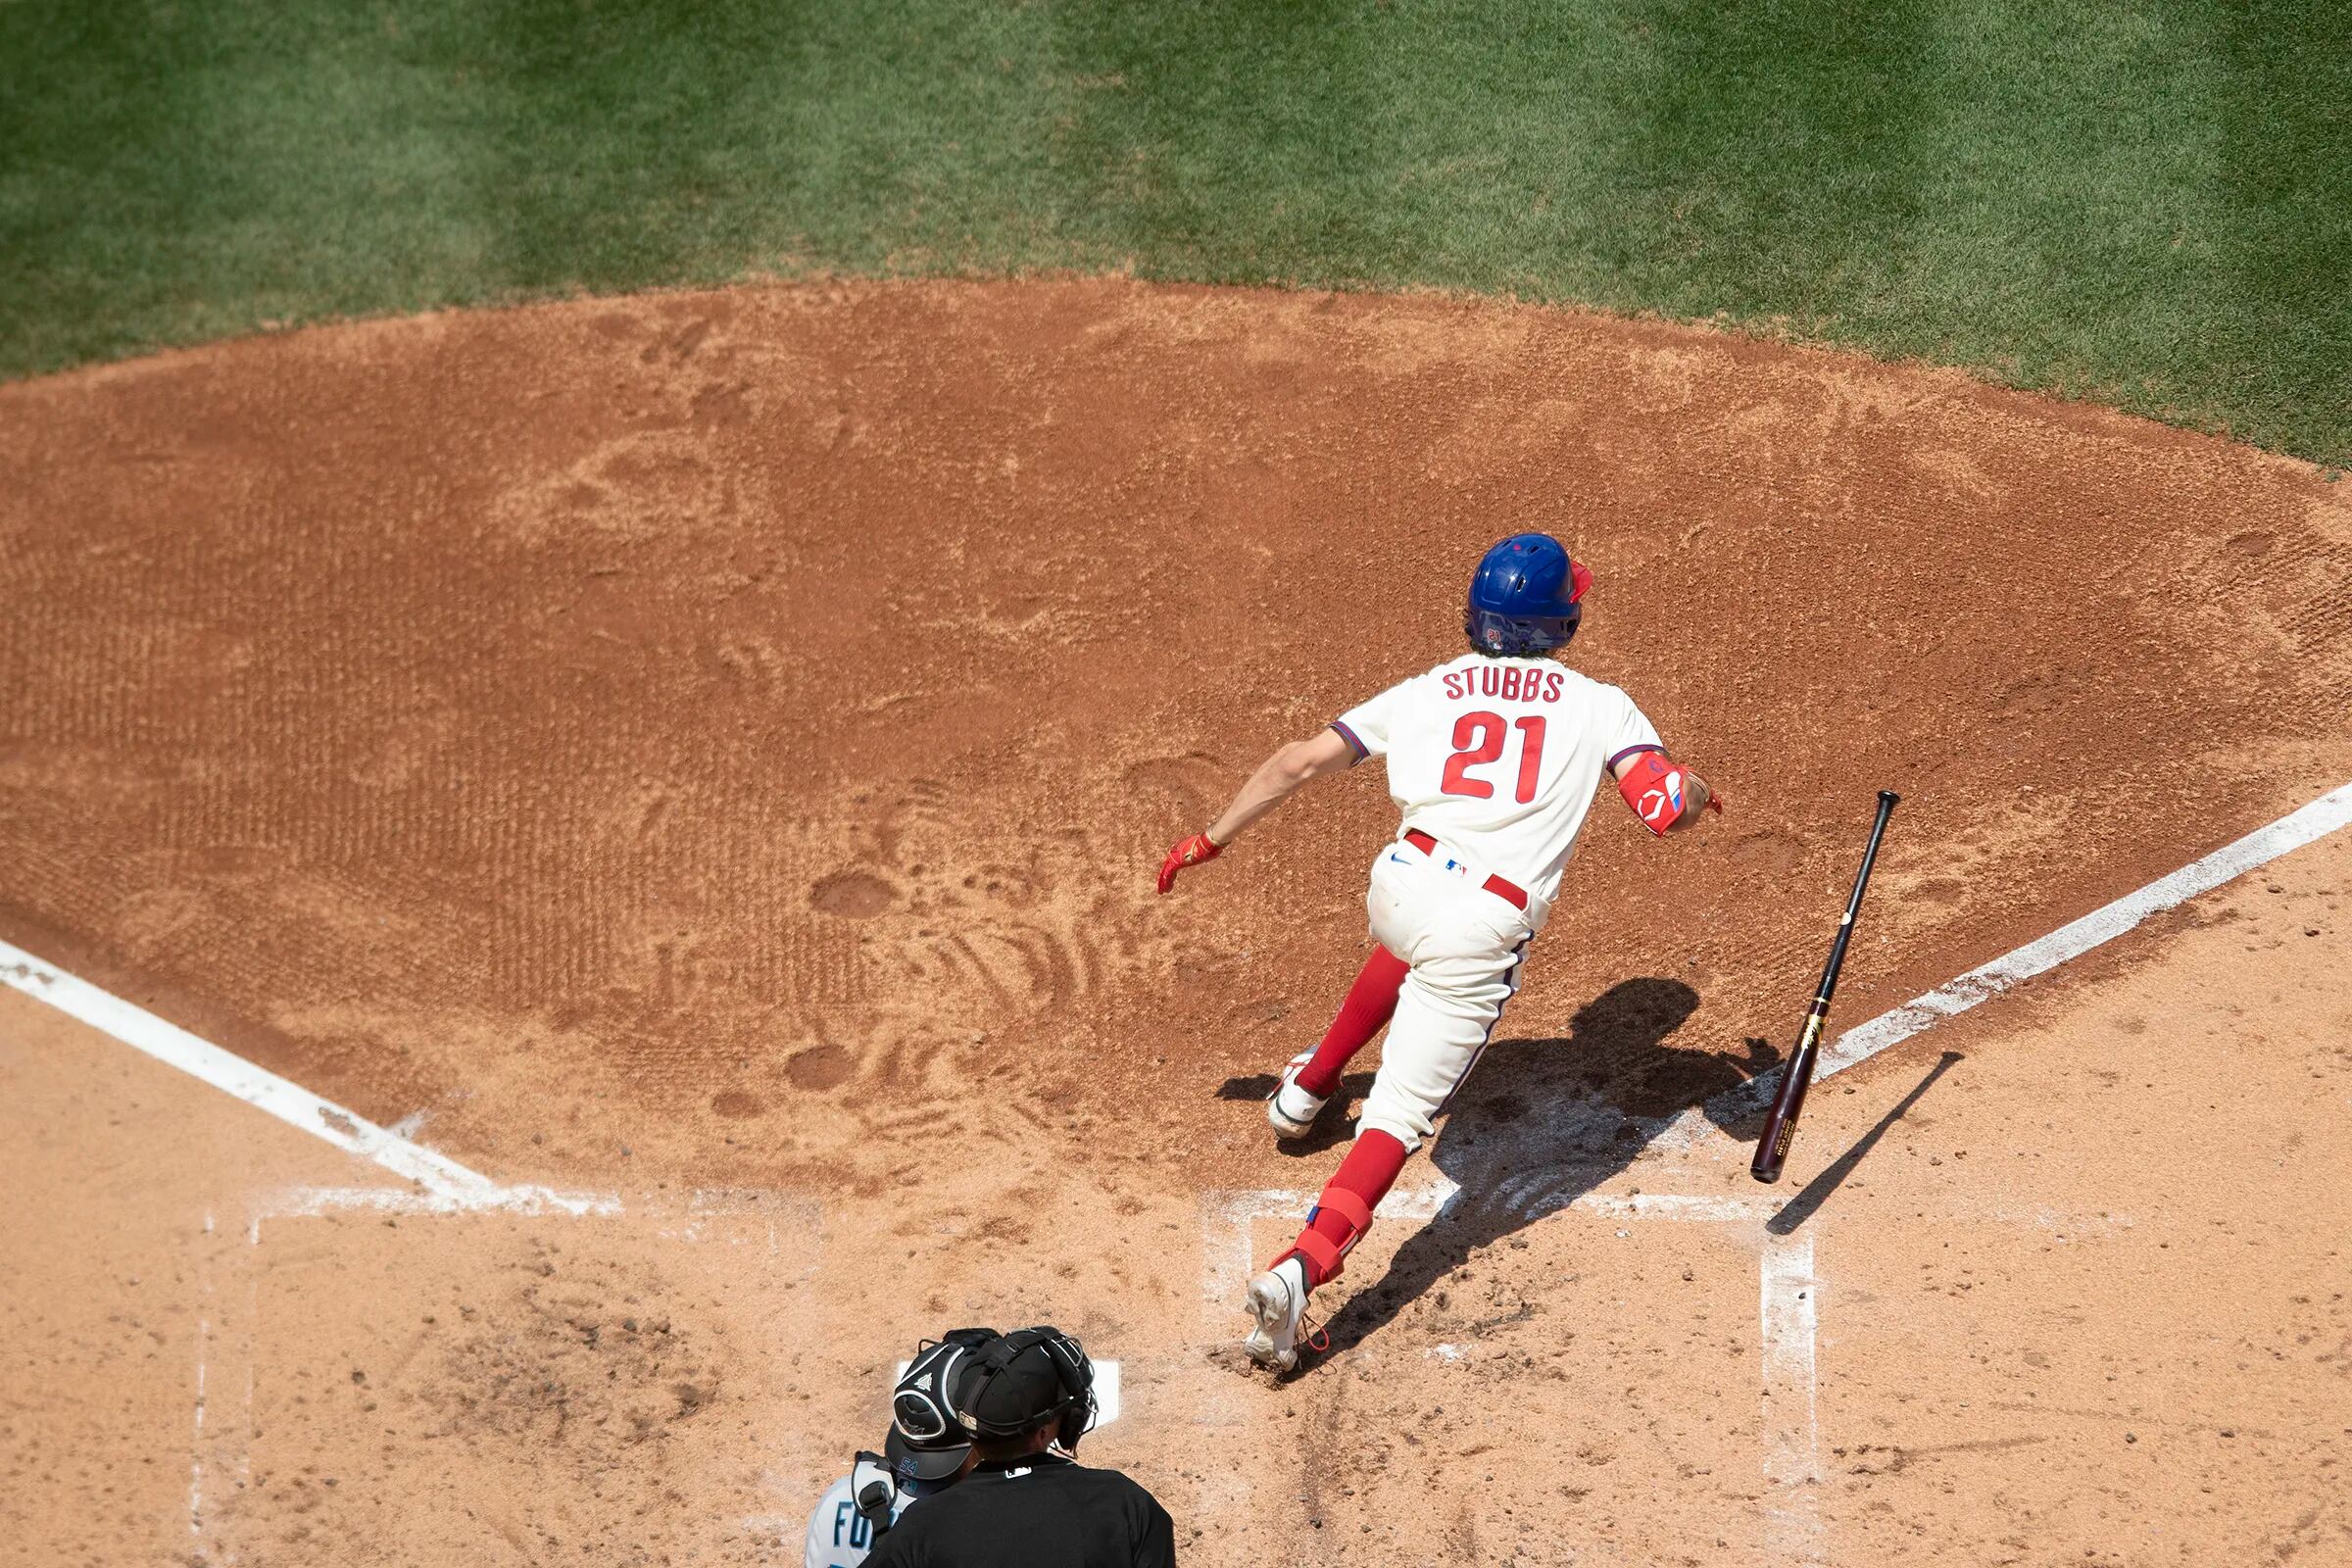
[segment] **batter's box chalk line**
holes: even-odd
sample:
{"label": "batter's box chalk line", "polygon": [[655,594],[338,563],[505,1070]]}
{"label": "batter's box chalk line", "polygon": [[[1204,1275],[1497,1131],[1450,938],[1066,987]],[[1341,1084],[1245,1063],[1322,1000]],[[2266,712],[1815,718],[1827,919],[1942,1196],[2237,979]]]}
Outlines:
{"label": "batter's box chalk line", "polygon": [[[1541,1212],[1581,1212],[1604,1220],[1734,1223],[1753,1231],[1759,1246],[1761,1415],[1764,1440],[1763,1473],[1775,1489],[1766,1512],[1767,1546],[1795,1562],[1818,1561],[1819,1529],[1809,1489],[1820,1479],[1816,1367],[1817,1314],[1813,1239],[1808,1231],[1785,1238],[1772,1235],[1762,1223],[1781,1207],[1778,1199],[1668,1194],[1586,1192]],[[1200,1200],[1205,1308],[1238,1319],[1246,1281],[1254,1265],[1252,1228],[1258,1220],[1299,1217],[1316,1196],[1300,1190],[1261,1189],[1205,1193]],[[1446,1213],[1464,1193],[1458,1185],[1442,1177],[1427,1187],[1391,1194],[1375,1210],[1376,1219],[1429,1221]],[[1442,1361],[1459,1360],[1460,1347],[1441,1346],[1435,1352]]]}
{"label": "batter's box chalk line", "polygon": [[[198,1319],[194,1335],[194,1394],[187,1515],[200,1553],[220,1545],[207,1543],[208,1499],[222,1488],[241,1488],[251,1477],[257,1386],[264,1357],[260,1335],[259,1265],[240,1266],[242,1289],[224,1294],[218,1283],[220,1261],[210,1244],[217,1229],[217,1210],[207,1209],[195,1271]],[[771,1259],[795,1258],[801,1285],[813,1279],[821,1253],[822,1205],[806,1195],[762,1189],[696,1189],[679,1204],[632,1211],[655,1222],[659,1239],[696,1245],[758,1250]],[[269,1226],[340,1214],[385,1215],[513,1214],[590,1218],[627,1212],[615,1195],[536,1194],[544,1190],[509,1189],[514,1200],[488,1205],[410,1188],[297,1186],[257,1193],[246,1212],[242,1238],[248,1259],[258,1257]],[[230,1563],[229,1555],[206,1559]]]}
{"label": "batter's box chalk line", "polygon": [[[1812,1491],[1821,1481],[1817,1356],[1820,1290],[1811,1230],[1778,1236],[1763,1223],[1783,1207],[1780,1198],[1587,1192],[1542,1212],[1578,1212],[1607,1220],[1735,1224],[1755,1238],[1758,1250],[1762,1474],[1773,1489],[1764,1511],[1765,1545],[1776,1557],[1800,1564],[1821,1562],[1823,1534]],[[1280,1218],[1296,1222],[1317,1196],[1302,1190],[1257,1189],[1203,1193],[1200,1203],[1204,1266],[1203,1305],[1224,1325],[1238,1325],[1246,1281],[1254,1266],[1252,1228],[1259,1221]],[[1955,1200],[1951,1217],[2049,1230],[2063,1241],[2132,1228],[2129,1215],[2068,1216],[2043,1207],[2013,1210]],[[1443,1177],[1427,1187],[1391,1194],[1375,1210],[1377,1219],[1429,1221],[1444,1215],[1464,1191]],[[1213,1398],[1203,1424],[1238,1424],[1229,1400]],[[1442,1362],[1459,1361],[1460,1346],[1439,1346],[1431,1352]],[[1229,1505],[1248,1506],[1247,1497],[1236,1497]]]}
{"label": "batter's box chalk line", "polygon": [[[807,1233],[809,1248],[816,1246],[823,1205],[804,1194],[768,1189],[696,1189],[679,1204],[628,1206],[618,1194],[557,1191],[543,1188],[509,1188],[509,1201],[487,1204],[409,1188],[294,1186],[264,1194],[253,1204],[253,1219],[299,1218],[355,1210],[410,1215],[490,1212],[596,1217],[633,1213],[660,1219],[659,1239],[697,1243],[715,1240],[733,1248],[760,1244],[771,1253],[780,1252],[784,1228]],[[746,1235],[741,1225],[722,1223],[747,1218],[763,1221],[764,1238]]]}

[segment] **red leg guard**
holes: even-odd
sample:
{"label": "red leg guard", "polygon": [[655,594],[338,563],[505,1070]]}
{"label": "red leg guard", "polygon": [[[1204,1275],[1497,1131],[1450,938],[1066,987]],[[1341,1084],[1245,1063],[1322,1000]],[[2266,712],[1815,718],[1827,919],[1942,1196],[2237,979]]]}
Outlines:
{"label": "red leg guard", "polygon": [[1339,1276],[1347,1253],[1370,1225],[1371,1213],[1396,1181],[1407,1154],[1402,1143],[1388,1132],[1372,1129],[1359,1134],[1340,1167],[1326,1187],[1306,1226],[1292,1249],[1274,1261],[1297,1254],[1303,1262],[1310,1290]]}
{"label": "red leg guard", "polygon": [[1409,966],[1378,945],[1366,960],[1310,1062],[1299,1073],[1296,1082],[1309,1093],[1327,1099],[1338,1091],[1342,1072],[1349,1060],[1392,1019]]}

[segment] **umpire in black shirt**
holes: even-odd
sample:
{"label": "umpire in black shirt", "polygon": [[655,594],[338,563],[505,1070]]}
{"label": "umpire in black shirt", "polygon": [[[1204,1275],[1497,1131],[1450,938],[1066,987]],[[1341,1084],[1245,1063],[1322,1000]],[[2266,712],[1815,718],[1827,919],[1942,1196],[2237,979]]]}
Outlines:
{"label": "umpire in black shirt", "polygon": [[1141,1486],[1116,1471],[1078,1466],[1069,1455],[1096,1416],[1092,1365],[1078,1342],[1047,1325],[1006,1334],[968,1355],[949,1393],[958,1418],[976,1437],[976,1463],[961,1484],[908,1508],[896,1526],[880,1538],[864,1568],[1173,1568],[1174,1554],[1171,1517]]}

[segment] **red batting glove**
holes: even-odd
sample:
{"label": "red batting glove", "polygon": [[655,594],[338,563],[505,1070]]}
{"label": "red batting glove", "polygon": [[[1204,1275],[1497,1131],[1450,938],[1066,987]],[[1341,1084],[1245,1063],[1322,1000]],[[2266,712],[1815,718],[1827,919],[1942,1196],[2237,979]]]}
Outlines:
{"label": "red batting glove", "polygon": [[1209,839],[1205,833],[1197,833],[1176,844],[1168,853],[1158,873],[1157,892],[1163,896],[1172,890],[1178,873],[1182,868],[1214,859],[1221,852],[1221,847]]}

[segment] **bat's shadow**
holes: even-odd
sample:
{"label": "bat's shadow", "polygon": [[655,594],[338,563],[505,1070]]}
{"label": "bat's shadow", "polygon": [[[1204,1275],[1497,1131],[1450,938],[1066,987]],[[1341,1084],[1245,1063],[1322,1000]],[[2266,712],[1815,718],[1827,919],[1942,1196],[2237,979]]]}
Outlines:
{"label": "bat's shadow", "polygon": [[1331,1354],[1361,1343],[1478,1251],[1562,1209],[1627,1168],[1649,1141],[1689,1108],[1700,1108],[1726,1130],[1752,1136],[1753,1111],[1730,1112],[1709,1102],[1779,1062],[1780,1054],[1763,1040],[1747,1039],[1743,1058],[1667,1043],[1700,1004],[1698,993],[1679,980],[1642,977],[1617,984],[1576,1012],[1566,1038],[1499,1040],[1490,1047],[1457,1099],[1429,1155],[1460,1190],[1435,1217],[1404,1242],[1382,1278],[1351,1297],[1325,1326]]}

